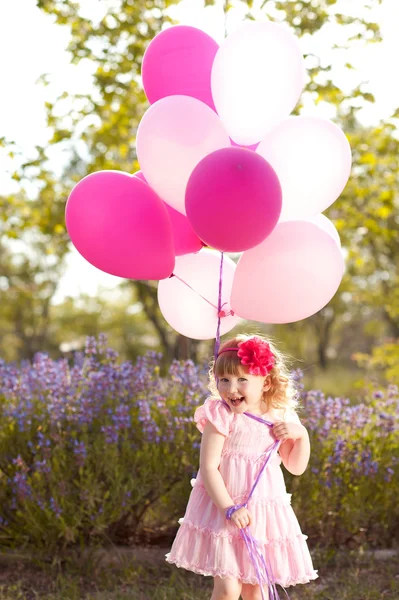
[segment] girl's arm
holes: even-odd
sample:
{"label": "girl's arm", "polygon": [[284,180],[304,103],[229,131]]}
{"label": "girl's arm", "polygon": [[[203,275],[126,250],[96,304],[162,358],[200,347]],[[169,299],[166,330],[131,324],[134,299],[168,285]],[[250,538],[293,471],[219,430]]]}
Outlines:
{"label": "girl's arm", "polygon": [[278,450],[286,469],[291,473],[298,476],[304,473],[308,465],[310,454],[310,444],[308,432],[302,424],[280,421],[274,425],[273,430],[275,437],[283,442]]}
{"label": "girl's arm", "polygon": [[215,505],[224,512],[234,504],[234,503],[227,490],[219,470],[221,455],[224,443],[226,438],[223,434],[219,433],[215,427],[209,421],[205,425],[202,438],[200,453],[200,469],[203,482],[206,490]]}

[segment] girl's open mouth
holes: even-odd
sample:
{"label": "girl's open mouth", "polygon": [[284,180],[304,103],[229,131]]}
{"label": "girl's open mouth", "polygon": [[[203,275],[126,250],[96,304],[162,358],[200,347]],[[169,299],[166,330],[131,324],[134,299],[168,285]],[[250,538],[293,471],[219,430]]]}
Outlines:
{"label": "girl's open mouth", "polygon": [[239,406],[241,402],[242,402],[246,399],[243,397],[238,397],[240,398],[229,399],[229,400],[233,406]]}

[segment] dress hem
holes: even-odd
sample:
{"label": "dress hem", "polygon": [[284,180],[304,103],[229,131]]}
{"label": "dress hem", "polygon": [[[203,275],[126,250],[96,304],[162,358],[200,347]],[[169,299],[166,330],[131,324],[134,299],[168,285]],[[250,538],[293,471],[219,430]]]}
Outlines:
{"label": "dress hem", "polygon": [[[219,577],[223,579],[236,579],[246,584],[258,585],[258,580],[255,578],[248,578],[239,573],[214,570],[205,571],[197,566],[175,560],[169,558],[169,553],[166,556],[166,562],[176,565],[177,568],[182,568],[203,576]],[[315,569],[312,573],[304,575],[303,577],[294,579],[289,579],[282,581],[278,579],[274,582],[284,588],[301,584],[305,584],[320,577]]]}

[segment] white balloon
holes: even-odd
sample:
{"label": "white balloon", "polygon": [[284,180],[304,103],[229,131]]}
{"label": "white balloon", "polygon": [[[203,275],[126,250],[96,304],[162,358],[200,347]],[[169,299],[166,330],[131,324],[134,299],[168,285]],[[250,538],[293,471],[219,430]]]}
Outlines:
{"label": "white balloon", "polygon": [[303,56],[297,39],[287,27],[270,22],[249,22],[226,38],[216,54],[212,70],[211,83],[213,99],[219,115],[231,137],[238,144],[250,145],[260,141],[269,129],[282,119],[289,115],[297,103],[305,83],[305,69]]}
{"label": "white balloon", "polygon": [[185,207],[185,191],[187,182],[195,166],[206,156],[216,150],[230,146],[230,139],[221,121],[215,112],[205,104],[195,98],[179,95],[164,98],[154,103],[145,113],[138,128],[136,141],[137,153],[141,169],[148,183],[163,200],[181,213],[186,214]]}
{"label": "white balloon", "polygon": [[283,202],[280,222],[306,218],[320,213],[332,204],[339,196],[347,183],[351,169],[351,148],[343,131],[331,121],[315,117],[296,116],[285,119],[275,126],[263,139],[256,150],[274,169],[279,179],[283,194]]}
{"label": "white balloon", "polygon": [[[161,312],[169,325],[179,333],[189,338],[202,340],[216,338],[218,315],[217,307],[218,303],[219,281],[221,253],[210,249],[203,249],[198,253],[177,257],[173,277],[160,281],[158,287],[158,300]],[[230,297],[236,265],[226,254],[223,261],[222,296],[222,305],[226,303],[221,310],[230,311]],[[237,315],[222,317],[221,322],[221,336],[231,330],[240,320]]]}

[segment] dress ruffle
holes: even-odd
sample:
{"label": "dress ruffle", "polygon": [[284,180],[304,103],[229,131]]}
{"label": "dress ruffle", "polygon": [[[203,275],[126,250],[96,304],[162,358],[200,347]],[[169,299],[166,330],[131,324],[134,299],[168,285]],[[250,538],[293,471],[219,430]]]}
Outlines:
{"label": "dress ruffle", "polygon": [[[235,536],[217,535],[206,527],[202,530],[193,524],[184,520],[179,530],[172,550],[166,557],[167,561],[185,569],[207,576],[238,579],[244,583],[256,585],[258,581],[253,566],[248,558],[248,552],[244,542],[239,535]],[[300,533],[295,536],[291,536],[284,539],[276,539],[263,544],[263,552],[269,558],[275,582],[284,587],[301,583],[306,583],[317,578],[317,571],[314,570],[306,542],[307,537]],[[174,549],[178,546],[178,552]]]}

